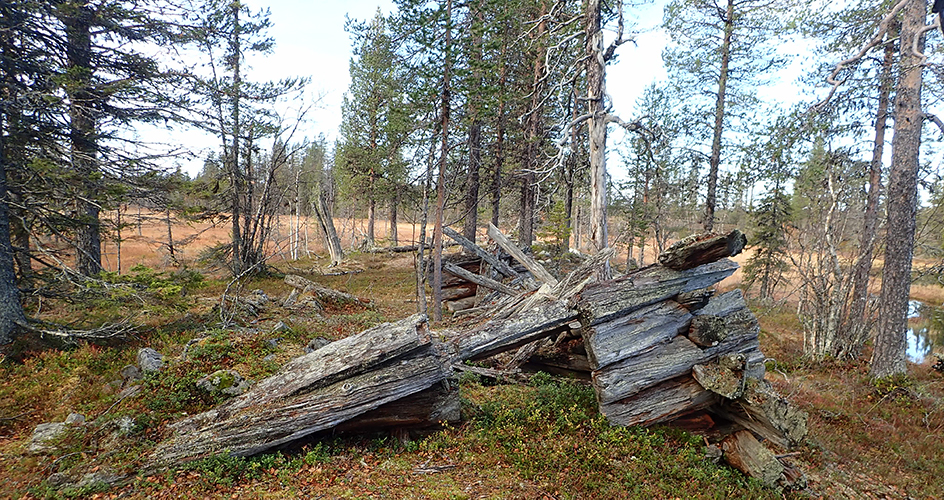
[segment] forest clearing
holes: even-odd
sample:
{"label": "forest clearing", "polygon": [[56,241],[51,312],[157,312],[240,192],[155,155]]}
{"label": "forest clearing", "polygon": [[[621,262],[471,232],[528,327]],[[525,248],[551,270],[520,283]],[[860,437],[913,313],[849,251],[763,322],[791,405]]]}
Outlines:
{"label": "forest clearing", "polygon": [[[456,372],[461,399],[461,419],[421,432],[353,430],[319,433],[279,450],[248,457],[215,456],[138,476],[154,446],[168,435],[170,424],[219,404],[231,396],[198,390],[197,379],[222,370],[233,370],[253,383],[277,372],[284,364],[305,353],[312,339],[340,340],[379,323],[396,321],[416,311],[414,257],[407,253],[352,253],[345,264],[347,275],[321,275],[329,267],[322,244],[311,245],[314,259],[272,260],[273,269],[286,274],[301,273],[325,287],[353,294],[370,306],[282,306],[293,287],[276,277],[251,280],[239,294],[261,289],[270,302],[257,310],[241,310],[238,324],[222,326],[218,299],[229,281],[223,273],[195,278],[189,260],[168,267],[165,250],[134,249],[136,244],[164,239],[166,224],[143,225],[141,239],[124,244],[123,250],[158,268],[137,267],[111,279],[137,287],[104,288],[88,301],[45,301],[39,313],[60,323],[108,323],[132,316],[139,326],[129,338],[100,345],[82,342],[61,352],[27,344],[17,346],[19,363],[4,363],[0,449],[3,484],[12,497],[167,498],[282,498],[317,495],[335,498],[620,498],[721,497],[936,498],[943,442],[937,437],[944,424],[944,380],[928,360],[910,366],[907,380],[873,386],[865,362],[804,362],[801,328],[790,299],[777,303],[749,301],[760,322],[760,346],[767,358],[767,378],[777,390],[809,415],[809,436],[794,450],[775,448],[804,473],[808,487],[787,491],[763,485],[711,457],[705,444],[712,433],[695,419],[688,426],[611,427],[597,408],[589,381],[525,371],[494,377]],[[39,452],[26,450],[34,428],[42,422],[63,422],[74,412],[86,418]],[[137,381],[122,378],[144,346],[163,354],[166,367]],[[924,286],[920,299],[940,303],[944,296],[941,286]],[[743,286],[735,275],[718,284],[719,294]],[[209,230],[187,246],[216,243]],[[141,383],[141,393],[128,395],[127,390]],[[184,236],[188,227],[174,229]]]}
{"label": "forest clearing", "polygon": [[0,498],[503,498],[543,499],[702,498],[940,498],[944,487],[944,123],[944,0],[807,1],[803,0],[353,0],[315,3],[295,0],[1,0],[0,25]]}

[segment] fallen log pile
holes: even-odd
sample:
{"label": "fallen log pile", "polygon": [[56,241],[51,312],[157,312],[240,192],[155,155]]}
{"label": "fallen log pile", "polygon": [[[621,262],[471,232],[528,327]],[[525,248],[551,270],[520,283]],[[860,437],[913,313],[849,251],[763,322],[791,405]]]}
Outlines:
{"label": "fallen log pile", "polygon": [[[159,445],[151,458],[152,469],[225,451],[239,456],[259,453],[328,429],[359,431],[429,425],[459,419],[459,392],[449,379],[454,370],[472,370],[488,375],[513,373],[521,368],[538,367],[591,380],[601,412],[614,425],[648,425],[671,422],[682,417],[705,428],[722,418],[738,430],[721,441],[720,449],[730,464],[771,484],[795,485],[803,477],[769,452],[754,436],[784,448],[799,444],[806,434],[806,417],[773,391],[764,378],[764,357],[758,346],[759,326],[739,290],[718,294],[710,288],[732,274],[739,266],[726,258],[740,252],[746,241],[740,232],[689,238],[670,248],[660,258],[661,265],[653,265],[608,281],[594,281],[598,269],[612,254],[605,251],[560,280],[516,248],[494,226],[489,228],[490,237],[528,271],[520,271],[449,230],[447,234],[471,252],[447,270],[451,300],[474,299],[476,307],[454,330],[432,333],[423,314],[380,325],[290,361],[278,374],[259,382],[248,392],[213,409],[172,425],[173,435]],[[501,355],[507,358],[492,369],[473,368],[464,363]],[[323,296],[328,295],[306,279],[293,277],[290,285]]]}

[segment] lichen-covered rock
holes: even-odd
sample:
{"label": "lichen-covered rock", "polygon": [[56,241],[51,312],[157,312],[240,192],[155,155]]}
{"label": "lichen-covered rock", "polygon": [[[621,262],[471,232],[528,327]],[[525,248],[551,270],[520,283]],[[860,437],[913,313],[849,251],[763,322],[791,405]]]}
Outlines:
{"label": "lichen-covered rock", "polygon": [[309,342],[304,349],[304,352],[307,354],[315,351],[331,343],[331,341],[322,337],[316,337]]}
{"label": "lichen-covered rock", "polygon": [[123,381],[129,382],[141,379],[142,375],[141,370],[137,366],[133,365],[128,365],[121,369],[120,374]]}
{"label": "lichen-covered rock", "polygon": [[196,384],[198,388],[210,393],[219,392],[227,395],[236,396],[243,394],[249,389],[249,383],[237,372],[233,370],[219,370],[198,380]]}
{"label": "lichen-covered rock", "polygon": [[68,416],[64,422],[43,423],[36,426],[27,445],[27,453],[42,454],[53,452],[57,449],[56,442],[61,439],[66,432],[70,427],[83,425],[85,422],[85,418],[82,414],[73,413]]}
{"label": "lichen-covered rock", "polygon": [[160,370],[163,366],[163,356],[158,352],[151,348],[142,348],[138,351],[137,358],[137,364],[141,371],[145,373],[156,372]]}

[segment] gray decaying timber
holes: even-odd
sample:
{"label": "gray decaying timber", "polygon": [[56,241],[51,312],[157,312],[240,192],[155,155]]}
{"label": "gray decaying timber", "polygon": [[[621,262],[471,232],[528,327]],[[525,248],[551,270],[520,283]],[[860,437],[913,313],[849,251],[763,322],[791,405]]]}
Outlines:
{"label": "gray decaying timber", "polygon": [[331,343],[313,352],[296,358],[288,363],[276,374],[259,382],[245,395],[228,403],[231,409],[239,409],[254,405],[263,405],[274,400],[287,397],[329,385],[346,378],[366,372],[390,360],[421,350],[430,344],[431,338],[426,315],[416,314],[394,323],[383,323],[357,334]]}
{"label": "gray decaying timber", "polygon": [[537,279],[552,286],[557,285],[558,280],[551,275],[546,269],[537,262],[528,256],[520,249],[515,245],[493,225],[489,223],[488,230],[488,234],[499,246],[520,263]]}
{"label": "gray decaying timber", "polygon": [[157,447],[151,458],[149,469],[224,452],[239,455],[252,455],[332,427],[389,403],[423,391],[445,380],[451,371],[438,345],[430,343],[424,316],[416,315],[399,322],[381,325],[357,335],[338,341],[290,362],[276,375],[260,382],[247,393],[216,408],[172,425],[173,435]]}
{"label": "gray decaying timber", "polygon": [[757,335],[735,335],[716,346],[705,349],[700,348],[683,336],[677,336],[669,342],[641,354],[624,359],[605,368],[593,372],[593,381],[600,404],[607,404],[627,398],[643,390],[675,377],[689,373],[694,365],[707,363],[723,354],[735,352],[745,353],[759,349]]}
{"label": "gray decaying timber", "polygon": [[561,301],[551,301],[519,312],[510,318],[490,321],[475,329],[454,339],[451,343],[457,360],[475,360],[484,358],[497,353],[513,349],[536,340],[558,334],[569,328],[568,324],[577,319],[577,313]]}
{"label": "gray decaying timber", "polygon": [[476,295],[477,287],[474,283],[466,283],[446,288],[443,288],[442,292],[444,301],[451,300],[456,300],[468,297],[473,297]]}
{"label": "gray decaying timber", "polygon": [[781,479],[785,469],[774,454],[765,447],[747,430],[741,430],[725,438],[721,444],[724,459],[728,464],[749,476],[757,479],[768,487],[776,486]]}
{"label": "gray decaying timber", "polygon": [[715,409],[716,413],[752,431],[758,435],[784,448],[790,448],[801,443],[807,434],[807,414],[794,406],[774,390],[766,380],[748,379],[743,396],[737,400],[725,402]]}
{"label": "gray decaying timber", "polygon": [[747,237],[737,229],[726,235],[712,234],[711,233],[688,237],[675,243],[659,255],[658,262],[668,268],[678,270],[692,269],[703,264],[739,254],[747,244]]}
{"label": "gray decaying timber", "polygon": [[373,432],[397,428],[422,428],[439,425],[444,422],[458,422],[460,418],[461,403],[458,386],[444,382],[400,400],[393,401],[338,425],[334,430],[344,432]]}
{"label": "gray decaying timber", "polygon": [[356,296],[343,292],[325,287],[315,282],[301,276],[290,274],[285,276],[284,282],[289,285],[304,292],[311,293],[319,299],[338,304],[363,304]]}
{"label": "gray decaying timber", "polygon": [[638,425],[646,426],[669,421],[689,413],[707,408],[716,404],[721,397],[704,389],[690,375],[683,375],[650,388],[635,395],[629,400],[600,405],[600,410],[607,418],[611,425],[621,425],[625,426]]}
{"label": "gray decaying timber", "polygon": [[705,288],[689,292],[685,292],[678,295],[675,300],[691,311],[695,311],[704,307],[715,293],[714,288]]}
{"label": "gray decaying timber", "polygon": [[454,230],[448,227],[443,227],[444,234],[455,241],[463,247],[489,264],[496,270],[505,276],[510,277],[518,277],[518,274],[506,263],[495,256],[484,250]]}
{"label": "gray decaying timber", "polygon": [[504,284],[483,276],[464,269],[448,262],[443,262],[443,269],[451,274],[478,285],[510,295],[515,295],[520,292]]}
{"label": "gray decaying timber", "polygon": [[632,313],[609,322],[597,324],[583,330],[585,345],[592,369],[600,369],[627,358],[655,348],[670,341],[685,331],[692,317],[689,311],[676,302],[670,300],[638,309]]}
{"label": "gray decaying timber", "polygon": [[719,364],[715,364],[695,365],[692,370],[692,375],[701,386],[708,390],[728,399],[734,399],[739,397],[743,394],[744,384],[742,373]]}
{"label": "gray decaying timber", "polygon": [[602,323],[630,313],[643,307],[657,303],[674,297],[681,293],[689,292],[713,285],[733,274],[739,266],[728,258],[719,261],[703,265],[693,269],[682,271],[676,271],[660,266],[650,266],[613,280],[588,284],[574,299],[575,306],[583,317],[584,324],[590,326]]}

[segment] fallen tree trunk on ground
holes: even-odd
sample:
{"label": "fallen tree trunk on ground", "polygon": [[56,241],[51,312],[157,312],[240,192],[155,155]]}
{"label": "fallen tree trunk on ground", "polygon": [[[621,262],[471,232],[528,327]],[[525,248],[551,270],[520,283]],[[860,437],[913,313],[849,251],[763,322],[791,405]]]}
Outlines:
{"label": "fallen tree trunk on ground", "polygon": [[[706,411],[783,447],[796,445],[806,434],[806,418],[764,382],[764,358],[758,343],[759,326],[739,290],[718,294],[710,289],[739,267],[724,256],[743,247],[743,241],[734,234],[690,239],[687,243],[674,245],[668,258],[679,270],[655,264],[609,281],[592,282],[596,267],[606,262],[608,253],[593,259],[558,281],[525,255],[528,269],[544,283],[538,291],[519,292],[500,282],[476,284],[501,290],[504,296],[476,309],[478,321],[453,332],[430,333],[424,316],[414,316],[398,322],[380,325],[291,361],[278,374],[259,382],[247,393],[216,408],[173,425],[174,435],[157,447],[151,462],[157,465],[189,460],[225,450],[238,455],[250,455],[329,429],[353,431],[419,425],[458,418],[458,392],[446,382],[455,367],[495,378],[513,378],[521,366],[536,365],[592,381],[600,410],[613,425],[648,425],[663,423],[700,412],[699,422],[715,422]],[[767,482],[775,469],[753,442],[740,435],[726,444],[732,463],[741,462],[746,472]],[[468,277],[480,279],[478,257],[459,257],[449,281],[460,301],[474,302]],[[514,356],[498,364],[501,370],[464,366],[462,362],[480,360],[517,350]],[[320,286],[298,276],[286,276],[286,283],[308,292]],[[509,244],[492,226],[489,234]]]}

